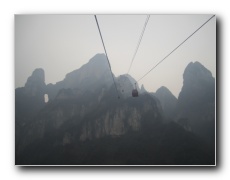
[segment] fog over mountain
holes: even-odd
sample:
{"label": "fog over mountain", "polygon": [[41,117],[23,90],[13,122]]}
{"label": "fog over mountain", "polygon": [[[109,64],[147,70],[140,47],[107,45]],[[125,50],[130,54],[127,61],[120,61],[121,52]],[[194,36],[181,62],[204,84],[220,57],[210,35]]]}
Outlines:
{"label": "fog over mountain", "polygon": [[[27,79],[36,68],[41,67],[45,70],[46,76],[46,84],[50,83],[54,84],[59,81],[63,80],[67,73],[79,68],[84,64],[88,63],[89,59],[98,53],[104,53],[104,51],[95,19],[94,14],[71,14],[59,15],[45,14],[41,15],[29,14],[19,14],[15,16],[15,88],[23,87]],[[176,47],[213,15],[209,14],[173,14],[151,14],[143,35],[140,46],[131,67],[129,74],[136,80],[140,78]],[[167,87],[177,99],[183,82],[182,76],[185,68],[190,61],[197,60],[212,72],[213,77],[216,77],[216,17],[214,17],[180,48],[167,59],[167,63],[158,67],[139,82],[144,85],[146,90],[150,92],[155,92],[162,86]],[[126,14],[122,15],[114,14],[97,14],[99,24],[111,65],[112,71],[116,77],[127,73],[129,67],[146,20],[148,14]]]}
{"label": "fog over mountain", "polygon": [[215,140],[215,80],[212,76],[211,72],[198,62],[192,63],[191,61],[186,68],[183,75],[184,83],[183,81],[183,86],[178,98],[177,113],[177,119],[182,122],[186,121],[187,126],[191,127],[192,131],[204,138],[210,142],[214,144]]}
{"label": "fog over mountain", "polygon": [[156,91],[157,92],[152,94],[157,97],[160,101],[160,103],[163,109],[165,118],[167,119],[174,118],[175,114],[175,109],[177,105],[177,99],[170,91],[170,90],[163,86],[161,87]]}
{"label": "fog over mountain", "polygon": [[[116,77],[111,73],[105,54],[97,54],[81,67],[67,74],[64,79],[54,84],[45,84],[45,73],[43,69],[35,69],[31,76],[27,79],[25,86],[15,90],[15,98],[16,164],[25,165],[215,165],[215,159],[215,121],[215,81],[210,72],[198,62],[190,63],[184,71],[184,83],[179,98],[176,99],[167,87],[161,87],[155,92],[147,92],[144,87],[137,86],[139,97],[132,97],[132,90],[134,89],[136,80],[127,74]],[[44,97],[46,93],[50,100],[45,104]],[[116,84],[117,92],[114,85],[113,76]]]}

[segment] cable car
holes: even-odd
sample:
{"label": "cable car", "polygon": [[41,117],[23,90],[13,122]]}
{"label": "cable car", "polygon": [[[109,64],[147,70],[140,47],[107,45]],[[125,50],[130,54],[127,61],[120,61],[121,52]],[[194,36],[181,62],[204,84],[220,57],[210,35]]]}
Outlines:
{"label": "cable car", "polygon": [[138,92],[136,86],[136,82],[135,85],[135,89],[132,90],[132,96],[134,97],[138,97]]}

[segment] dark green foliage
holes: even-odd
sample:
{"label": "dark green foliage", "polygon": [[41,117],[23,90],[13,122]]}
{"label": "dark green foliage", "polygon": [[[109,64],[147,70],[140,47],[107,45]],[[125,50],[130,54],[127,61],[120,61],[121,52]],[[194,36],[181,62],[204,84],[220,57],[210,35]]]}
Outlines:
{"label": "dark green foliage", "polygon": [[215,165],[214,153],[206,143],[193,134],[186,131],[175,123],[165,124],[158,123],[152,126],[152,131],[148,130],[137,132],[130,132],[125,135],[116,138],[108,136],[103,138],[83,142],[77,141],[76,143],[64,146],[60,145],[52,146],[50,142],[55,141],[55,138],[47,138],[42,141],[31,144],[24,152],[17,164],[49,165]]}

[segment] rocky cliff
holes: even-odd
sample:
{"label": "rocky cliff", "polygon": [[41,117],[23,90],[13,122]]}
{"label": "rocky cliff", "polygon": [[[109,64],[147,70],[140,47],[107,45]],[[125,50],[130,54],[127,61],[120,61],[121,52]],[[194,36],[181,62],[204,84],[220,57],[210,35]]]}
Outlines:
{"label": "rocky cliff", "polygon": [[169,89],[163,86],[159,88],[154,94],[159,100],[162,107],[163,113],[165,118],[169,121],[169,120],[171,121],[173,120],[175,116],[175,112],[177,104],[177,99],[169,90]]}
{"label": "rocky cliff", "polygon": [[181,124],[185,124],[189,125],[192,131],[210,141],[210,142],[214,142],[215,134],[215,80],[212,76],[211,72],[198,62],[189,63],[184,72],[183,77],[184,81],[183,82],[183,86],[178,98],[177,115],[177,119]]}
{"label": "rocky cliff", "polygon": [[92,91],[93,91],[103,85],[106,84],[107,87],[110,87],[113,82],[112,75],[105,55],[103,54],[96,54],[95,56],[90,59],[88,63],[85,64],[81,67],[69,73],[65,76],[64,80],[60,81],[55,84],[48,84],[47,87],[47,91],[48,95],[51,100],[55,98],[60,89],[69,89],[67,88],[75,89],[75,90],[80,97],[85,90]]}
{"label": "rocky cliff", "polygon": [[21,149],[18,147],[23,136],[27,130],[27,126],[31,123],[31,121],[37,114],[45,105],[44,95],[46,92],[45,76],[44,71],[43,69],[35,69],[30,77],[28,78],[26,83],[24,87],[18,88],[15,91],[15,134],[16,140],[15,144],[17,149]]}
{"label": "rocky cliff", "polygon": [[[147,121],[160,121],[162,117],[158,106],[153,98],[147,94],[141,96],[137,99],[133,99],[131,95],[135,80],[129,75],[122,75],[115,79],[118,89],[120,99],[117,99],[117,93],[114,86],[107,60],[103,54],[98,54],[88,61],[89,62],[73,72],[67,74],[64,80],[54,84],[45,85],[45,77],[43,69],[36,69],[28,79],[25,87],[21,88],[23,96],[21,98],[18,92],[20,90],[16,89],[16,123],[20,122],[26,114],[30,113],[33,108],[37,111],[30,116],[28,116],[24,130],[24,136],[20,143],[22,149],[35,141],[41,140],[51,134],[55,135],[58,134],[57,143],[72,143],[78,141],[82,141],[109,136],[120,136],[130,131],[137,131],[141,130]],[[21,111],[18,104],[24,105],[26,98],[32,102]],[[49,96],[49,102],[45,105],[44,96],[46,92]],[[73,127],[76,131],[72,132]]]}
{"label": "rocky cliff", "polygon": [[[117,94],[105,55],[99,54],[92,58],[89,62],[73,72],[67,74],[63,80],[54,84],[45,85],[45,75],[43,69],[36,69],[28,79],[24,87],[16,89],[16,110],[15,114],[16,130],[16,164],[36,164],[45,165],[54,164],[58,165],[75,164],[123,164],[121,165],[133,164],[214,164],[213,151],[209,149],[208,145],[192,133],[187,131],[179,125],[172,122],[164,125],[162,116],[165,112],[170,112],[166,107],[169,98],[174,99],[166,88],[162,88],[157,92],[158,98],[145,90],[143,86],[140,89],[137,84],[137,89],[141,92],[138,98],[132,98],[131,93],[136,81],[129,75],[122,75],[114,79],[118,87],[119,100]],[[44,94],[48,94],[50,99],[48,103],[44,103]],[[179,115],[184,115],[185,109],[178,109]],[[183,94],[188,92],[182,92],[181,99],[182,100]],[[195,152],[189,150],[194,148]]]}

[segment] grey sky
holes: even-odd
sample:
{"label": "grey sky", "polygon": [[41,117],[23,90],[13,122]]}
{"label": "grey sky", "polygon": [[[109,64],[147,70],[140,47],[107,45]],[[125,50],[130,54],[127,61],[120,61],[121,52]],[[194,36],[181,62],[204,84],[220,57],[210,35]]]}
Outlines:
{"label": "grey sky", "polygon": [[[15,15],[15,87],[22,87],[35,68],[43,68],[45,71],[46,83],[55,83],[64,79],[65,75],[74,70],[79,68],[97,53],[104,53],[103,48],[95,20],[93,15]],[[143,84],[148,91],[155,92],[160,86],[166,86],[177,98],[183,83],[183,72],[188,63],[192,61],[198,61],[211,71],[213,76],[216,77],[216,20],[214,17],[201,29],[155,69],[139,82],[139,85]],[[142,76],[184,40],[208,19],[213,15],[151,15],[138,51],[129,74],[137,80]],[[133,55],[143,27],[147,16],[145,15],[99,15],[97,16],[113,72],[116,76],[127,73]]]}

